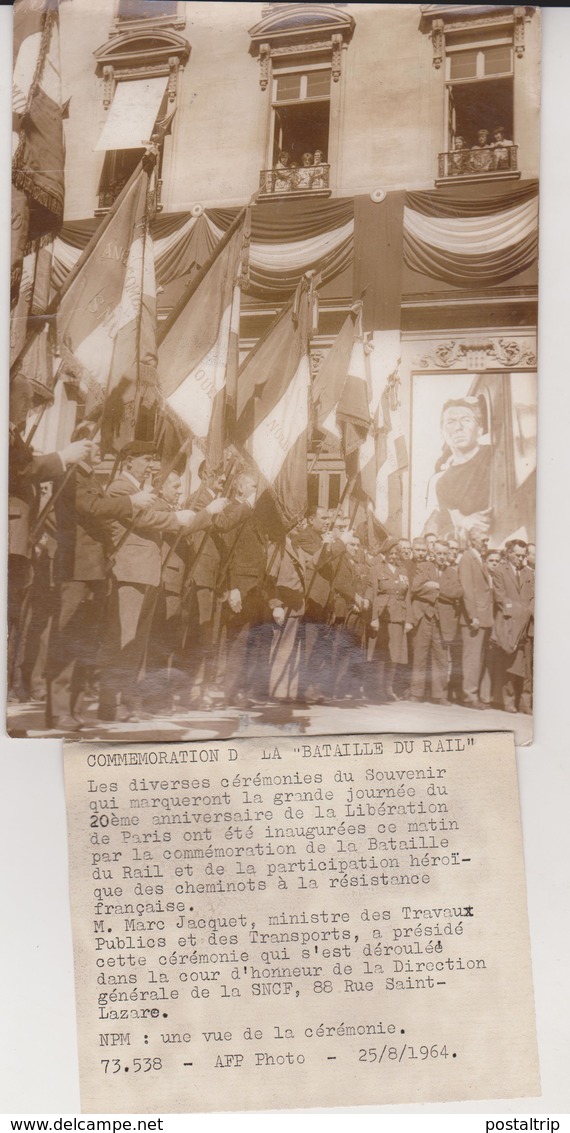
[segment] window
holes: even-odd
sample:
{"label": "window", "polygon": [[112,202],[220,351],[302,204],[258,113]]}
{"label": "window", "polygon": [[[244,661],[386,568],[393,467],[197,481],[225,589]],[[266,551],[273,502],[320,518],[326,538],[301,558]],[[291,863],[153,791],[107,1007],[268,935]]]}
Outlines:
{"label": "window", "polygon": [[327,191],[329,186],[329,168],[328,159],[331,81],[331,67],[317,64],[312,68],[275,70],[273,80],[272,119],[268,161],[269,168],[261,172],[261,188],[263,193],[293,193],[297,195],[322,190]]}
{"label": "window", "polygon": [[[139,162],[156,124],[163,123],[167,136],[170,131],[168,123],[175,111],[179,71],[188,63],[191,50],[190,44],[170,26],[159,26],[161,20],[165,23],[172,22],[163,0],[120,0],[116,28],[107,41],[95,51],[96,71],[101,80],[101,90],[105,122],[96,149],[105,152],[98,192],[98,212],[108,209],[119,194]],[[163,157],[161,145],[154,177],[155,207],[160,208],[161,173]],[[148,9],[148,15],[161,14],[152,25],[140,25],[139,20],[143,8]]]}
{"label": "window", "polygon": [[315,70],[277,73],[274,79],[273,124],[273,139],[272,150],[273,166],[277,163],[280,151],[287,151],[292,161],[301,167],[304,154],[320,152],[325,160],[328,154],[331,68],[320,68]]}
{"label": "window", "polygon": [[322,508],[333,513],[338,510],[341,499],[342,493],[346,485],[346,477],[344,463],[341,459],[330,457],[325,460],[319,461],[318,471],[310,472],[308,478],[308,505]]}
{"label": "window", "polygon": [[447,139],[446,152],[440,155],[439,177],[510,175],[517,171],[517,148],[514,142],[514,86],[512,37],[446,45]]}
{"label": "window", "polygon": [[177,0],[119,0],[117,15],[118,20],[145,19],[167,16],[171,16],[175,17],[177,13]]}
{"label": "window", "polygon": [[[251,52],[259,61],[259,84],[262,92],[268,91],[271,102],[269,137],[267,143],[266,169],[261,171],[260,191],[263,196],[288,194],[329,193],[330,167],[339,149],[340,93],[343,49],[351,40],[355,25],[353,17],[338,5],[294,3],[272,5],[263,12],[261,21],[250,29]],[[331,132],[331,121],[336,127]]]}
{"label": "window", "polygon": [[517,128],[524,140],[526,123],[522,114],[517,124],[514,117],[514,82],[525,54],[525,27],[532,19],[535,8],[531,6],[496,5],[489,6],[436,4],[421,6],[420,31],[430,36],[434,69],[443,71],[445,83],[445,130],[442,149],[438,156],[438,179],[462,177],[467,180],[486,178],[511,178],[520,176]]}
{"label": "window", "polygon": [[[141,160],[146,149],[139,143],[149,141],[156,124],[164,122],[168,115],[168,98],[166,88],[167,78],[154,79],[117,84],[115,97],[108,112],[109,116],[96,149],[106,150],[98,190],[98,213],[105,211],[112,206]],[[164,139],[160,146],[154,176],[156,209],[160,210],[160,194]],[[136,113],[132,113],[133,106],[138,103]],[[158,113],[155,104],[160,98]]]}
{"label": "window", "polygon": [[449,102],[449,148],[453,149],[454,137],[461,135],[469,147],[477,145],[478,132],[484,128],[488,131],[490,143],[495,125],[502,125],[505,137],[512,140],[513,134],[513,53],[512,43],[506,42],[456,49],[448,48],[447,63],[447,83]]}

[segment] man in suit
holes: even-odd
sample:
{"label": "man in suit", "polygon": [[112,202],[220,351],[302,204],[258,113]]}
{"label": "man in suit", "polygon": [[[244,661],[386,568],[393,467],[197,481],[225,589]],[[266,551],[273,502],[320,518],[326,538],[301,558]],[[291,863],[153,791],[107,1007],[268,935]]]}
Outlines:
{"label": "man in suit", "polygon": [[412,606],[412,619],[414,626],[412,675],[409,701],[422,701],[424,697],[428,675],[431,669],[431,700],[438,704],[448,704],[447,695],[448,664],[446,651],[441,630],[438,602],[440,594],[440,583],[443,567],[426,558],[418,563],[411,586]]}
{"label": "man in suit", "polygon": [[[105,720],[140,720],[142,709],[140,683],[145,663],[149,634],[162,572],[162,536],[167,534],[176,536],[208,525],[212,521],[207,509],[198,515],[189,509],[169,511],[162,510],[152,501],[131,523],[113,522],[112,586],[107,607],[101,669],[99,718]],[[122,469],[106,490],[111,499],[131,497],[139,492],[148,474],[154,454],[153,445],[135,440],[126,445],[122,452]]]}
{"label": "man in suit", "polygon": [[502,706],[506,712],[515,713],[519,709],[527,713],[531,711],[530,696],[530,673],[528,641],[529,629],[534,607],[534,574],[525,564],[527,548],[523,541],[515,539],[506,543],[506,561],[496,567],[493,578],[496,613],[492,638],[497,646],[498,681],[501,688]]}
{"label": "man in suit", "polygon": [[486,652],[493,623],[493,592],[491,578],[484,559],[486,540],[486,531],[475,527],[469,532],[467,549],[463,552],[459,565],[459,578],[463,591],[462,606],[460,620],[462,647],[463,689],[463,703],[471,707],[481,708],[480,687]]}
{"label": "man in suit", "polygon": [[267,683],[269,652],[271,637],[271,618],[266,585],[266,573],[268,565],[268,536],[266,519],[261,502],[256,502],[256,479],[248,473],[241,473],[236,482],[234,499],[223,516],[218,518],[216,527],[227,535],[227,548],[221,568],[219,582],[220,588],[227,596],[226,627],[226,665],[224,680],[226,702],[231,706],[245,707],[252,699],[262,701],[267,697]]}
{"label": "man in suit", "polygon": [[8,675],[9,690],[19,681],[18,669],[22,651],[23,611],[28,604],[25,600],[33,577],[34,548],[32,538],[34,524],[38,516],[41,483],[57,481],[70,468],[89,454],[89,440],[79,439],[70,443],[60,451],[42,455],[35,454],[21,434],[25,421],[10,425],[9,454],[8,613],[9,652]]}
{"label": "man in suit", "polygon": [[[215,703],[218,646],[222,616],[222,598],[219,588],[219,571],[224,568],[229,548],[227,543],[232,515],[237,525],[239,519],[234,506],[235,501],[230,501],[222,515],[215,517],[211,526],[194,537],[190,542],[188,567],[185,580],[183,600],[186,620],[183,642],[184,665],[187,677],[186,701],[189,707],[209,710]],[[191,506],[199,511],[221,495],[225,481],[222,475],[208,473],[204,461],[199,470],[201,485],[191,498]],[[217,525],[220,520],[223,530]]]}
{"label": "man in suit", "polygon": [[152,497],[148,491],[138,491],[129,496],[111,498],[105,494],[94,470],[100,458],[99,442],[88,440],[89,450],[85,458],[76,465],[71,475],[54,482],[57,550],[55,560],[56,600],[48,646],[46,725],[59,731],[72,732],[81,727],[81,705],[87,668],[95,662],[101,617],[105,599],[110,536],[108,524],[110,520],[121,520],[128,523],[147,506]]}
{"label": "man in suit", "polygon": [[451,701],[460,701],[462,689],[461,644],[459,628],[459,619],[463,592],[455,559],[455,552],[448,545],[441,541],[437,541],[434,547],[435,561],[441,573],[439,580],[440,588],[437,604],[442,640],[447,653],[448,677],[447,697]]}
{"label": "man in suit", "polygon": [[[162,543],[162,564],[160,585],[149,640],[149,654],[144,686],[145,706],[154,714],[164,711],[171,712],[174,707],[174,696],[181,681],[181,673],[176,678],[175,669],[177,655],[181,642],[182,594],[188,547],[187,537],[181,532],[164,532]],[[179,474],[173,470],[167,474],[157,490],[154,507],[166,514],[175,512],[180,502],[182,486]]]}
{"label": "man in suit", "polygon": [[304,559],[306,583],[305,591],[306,595],[303,635],[304,650],[302,686],[303,699],[308,703],[320,703],[327,698],[327,683],[330,659],[328,644],[329,629],[327,621],[331,590],[330,583],[323,575],[323,568],[328,560],[330,546],[334,537],[327,532],[328,516],[326,509],[313,505],[308,509],[306,527],[293,532],[291,538],[294,546]]}
{"label": "man in suit", "polygon": [[340,516],[333,530],[333,539],[323,573],[331,588],[329,650],[329,666],[330,672],[329,697],[335,701],[359,695],[365,678],[364,625],[361,614],[370,604],[365,595],[369,589],[368,569],[364,561],[360,541],[355,532],[348,527],[348,521]]}

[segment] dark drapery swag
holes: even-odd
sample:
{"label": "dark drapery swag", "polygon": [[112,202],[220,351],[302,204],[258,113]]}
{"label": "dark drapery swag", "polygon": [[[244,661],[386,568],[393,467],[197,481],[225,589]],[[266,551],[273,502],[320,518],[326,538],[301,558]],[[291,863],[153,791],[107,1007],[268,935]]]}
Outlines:
{"label": "dark drapery swag", "polygon": [[500,192],[495,182],[488,181],[460,186],[443,187],[433,192],[422,191],[405,193],[405,205],[426,216],[464,218],[489,215],[520,205],[536,196],[538,192],[538,180],[517,182],[516,188],[506,184]]}
{"label": "dark drapery swag", "polygon": [[354,237],[354,295],[359,298],[364,291],[363,304],[363,326],[365,330],[377,329],[382,330],[400,328],[401,310],[403,244],[403,224],[404,192],[387,193],[384,200],[377,203],[368,196],[357,196],[354,200],[355,230]]}

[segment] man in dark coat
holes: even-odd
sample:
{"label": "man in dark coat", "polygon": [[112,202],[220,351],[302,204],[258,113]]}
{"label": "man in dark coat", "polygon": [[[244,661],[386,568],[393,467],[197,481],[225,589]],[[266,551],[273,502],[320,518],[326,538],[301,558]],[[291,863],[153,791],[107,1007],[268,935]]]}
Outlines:
{"label": "man in dark coat", "polygon": [[498,648],[498,677],[502,695],[502,705],[505,711],[513,713],[518,709],[530,713],[528,633],[534,607],[534,573],[525,565],[526,545],[523,541],[514,539],[506,544],[506,561],[496,567],[493,578],[496,614],[492,637]]}
{"label": "man in dark coat", "polygon": [[434,548],[435,561],[441,573],[439,580],[440,588],[437,604],[442,640],[447,653],[449,677],[448,681],[447,696],[450,701],[460,701],[462,692],[461,642],[459,628],[459,622],[463,590],[459,577],[459,570],[455,560],[455,553],[443,542],[437,541]]}
{"label": "man in dark coat", "polygon": [[267,696],[267,678],[271,637],[271,615],[266,588],[266,574],[268,566],[268,536],[264,512],[256,499],[256,481],[249,473],[241,473],[236,483],[235,498],[222,516],[217,519],[216,527],[227,534],[228,545],[219,585],[227,597],[226,624],[226,667],[224,676],[225,700],[231,706],[244,707],[252,700],[263,701]]}
{"label": "man in dark coat", "polygon": [[121,520],[127,523],[151,501],[150,493],[142,491],[114,499],[106,495],[93,470],[101,457],[98,441],[89,441],[89,453],[61,483],[54,483],[57,498],[55,504],[57,550],[55,561],[56,601],[48,647],[46,725],[67,732],[77,730],[81,723],[81,705],[87,668],[95,662],[102,612],[104,608],[110,537],[108,520]]}
{"label": "man in dark coat", "polygon": [[11,424],[9,439],[9,475],[8,586],[8,627],[9,639],[8,678],[9,688],[18,681],[17,669],[21,660],[22,646],[21,637],[24,621],[22,614],[25,609],[24,601],[32,581],[34,553],[32,533],[38,515],[41,484],[61,478],[68,469],[88,455],[90,446],[88,439],[79,439],[70,443],[60,451],[43,455],[35,454],[22,436],[21,427]]}
{"label": "man in dark coat", "polygon": [[323,569],[329,557],[329,548],[333,537],[327,534],[328,513],[326,509],[314,506],[308,510],[306,526],[301,530],[294,532],[291,537],[293,545],[304,557],[306,584],[305,616],[303,630],[304,650],[303,673],[301,685],[304,699],[309,703],[319,703],[326,699],[328,689],[327,680],[329,673],[330,658],[328,641],[329,637],[328,615],[331,592],[330,581],[323,576]]}
{"label": "man in dark coat", "polygon": [[482,707],[480,696],[480,688],[488,643],[494,619],[493,610],[493,592],[491,578],[484,559],[485,549],[485,532],[475,527],[469,534],[469,545],[462,555],[459,565],[459,577],[463,590],[462,606],[460,620],[462,644],[463,700],[466,705],[476,708]]}
{"label": "man in dark coat", "polygon": [[409,700],[414,701],[421,701],[424,697],[428,677],[431,669],[431,700],[439,704],[447,704],[447,656],[441,631],[438,604],[440,589],[440,579],[442,571],[436,562],[426,560],[418,564],[411,584],[412,608],[412,619],[414,626],[412,675]]}
{"label": "man in dark coat", "polygon": [[[130,523],[114,521],[113,528],[112,588],[107,606],[100,687],[99,719],[108,720],[137,720],[141,718],[142,704],[140,683],[143,673],[150,629],[162,572],[162,538],[166,533],[176,536],[208,525],[212,521],[207,509],[198,515],[191,510],[167,511],[159,509],[153,500]],[[133,440],[122,450],[123,466],[120,473],[107,487],[107,495],[113,499],[128,499],[139,492],[147,476],[153,457],[153,447],[145,442]]]}

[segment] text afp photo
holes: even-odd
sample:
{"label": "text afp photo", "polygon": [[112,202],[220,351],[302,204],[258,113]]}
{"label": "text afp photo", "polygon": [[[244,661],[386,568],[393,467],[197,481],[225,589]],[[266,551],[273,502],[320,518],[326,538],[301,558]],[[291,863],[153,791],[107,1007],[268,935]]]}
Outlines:
{"label": "text afp photo", "polygon": [[189,738],[260,734],[513,727],[520,743],[531,741],[535,528],[539,10],[528,5],[188,4],[177,0],[15,0],[9,523],[9,733],[14,736]]}

